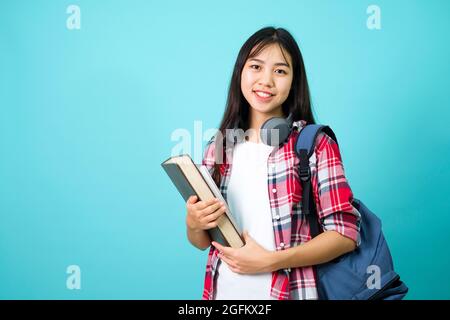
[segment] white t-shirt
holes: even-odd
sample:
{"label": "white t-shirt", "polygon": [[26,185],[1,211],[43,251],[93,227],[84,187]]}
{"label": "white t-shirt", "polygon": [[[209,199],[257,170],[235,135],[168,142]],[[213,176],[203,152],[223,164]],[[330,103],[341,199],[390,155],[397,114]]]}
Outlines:
{"label": "white t-shirt", "polygon": [[[247,230],[250,236],[265,249],[275,252],[275,245],[267,184],[267,159],[274,147],[259,143],[244,141],[234,146],[231,174],[227,192],[227,202],[235,218],[236,222],[242,231]],[[233,299],[244,300],[260,300],[275,299],[270,296],[272,273],[246,274],[239,274],[232,272],[224,261],[219,262],[215,300],[229,300]]]}

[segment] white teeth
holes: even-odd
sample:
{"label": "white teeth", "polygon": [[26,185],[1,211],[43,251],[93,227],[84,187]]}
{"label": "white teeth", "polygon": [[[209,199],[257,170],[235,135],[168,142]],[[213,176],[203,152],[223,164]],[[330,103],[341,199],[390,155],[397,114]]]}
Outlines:
{"label": "white teeth", "polygon": [[256,94],[261,97],[268,97],[272,95],[270,94],[268,94],[263,92],[255,91]]}

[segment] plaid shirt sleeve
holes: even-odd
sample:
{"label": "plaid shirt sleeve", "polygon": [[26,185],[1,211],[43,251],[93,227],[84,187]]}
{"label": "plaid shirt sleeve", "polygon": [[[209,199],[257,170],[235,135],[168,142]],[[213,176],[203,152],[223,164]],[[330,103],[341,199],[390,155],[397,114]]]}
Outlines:
{"label": "plaid shirt sleeve", "polygon": [[344,173],[344,169],[338,144],[328,135],[322,133],[317,136],[315,154],[316,152],[316,179],[312,179],[315,200],[318,214],[323,230],[328,231],[333,230],[355,241],[356,245],[360,246],[360,222],[361,218],[360,214],[352,204],[353,194]]}
{"label": "plaid shirt sleeve", "polygon": [[202,165],[206,166],[210,173],[211,174],[214,168],[215,162],[215,140],[213,136],[207,143],[204,149],[204,152],[202,161]]}

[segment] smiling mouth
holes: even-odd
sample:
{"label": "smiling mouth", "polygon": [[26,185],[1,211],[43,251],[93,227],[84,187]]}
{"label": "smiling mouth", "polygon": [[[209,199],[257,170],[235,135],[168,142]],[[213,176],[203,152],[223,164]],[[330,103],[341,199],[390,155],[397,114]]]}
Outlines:
{"label": "smiling mouth", "polygon": [[274,94],[269,93],[261,91],[254,91],[256,90],[252,91],[258,96],[262,98],[266,98],[274,96]]}

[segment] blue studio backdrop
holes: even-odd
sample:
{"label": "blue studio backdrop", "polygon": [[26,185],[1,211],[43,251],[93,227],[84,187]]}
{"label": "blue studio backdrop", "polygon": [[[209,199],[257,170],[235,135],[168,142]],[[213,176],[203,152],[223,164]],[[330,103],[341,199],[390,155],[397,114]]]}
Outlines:
{"label": "blue studio backdrop", "polygon": [[[207,251],[199,251],[190,245],[185,234],[185,203],[160,166],[173,152],[183,134],[191,136],[189,147],[194,160],[200,161],[203,147],[222,117],[232,70],[239,49],[249,36],[264,26],[284,27],[298,40],[304,58],[317,122],[330,125],[337,135],[347,177],[355,195],[381,218],[397,270],[410,289],[407,299],[450,299],[450,206],[447,200],[450,152],[449,43],[448,39],[450,2],[437,0],[255,1],[86,1],[3,1],[0,13],[0,299],[201,299]],[[373,6],[380,10],[378,28],[369,27]]]}

